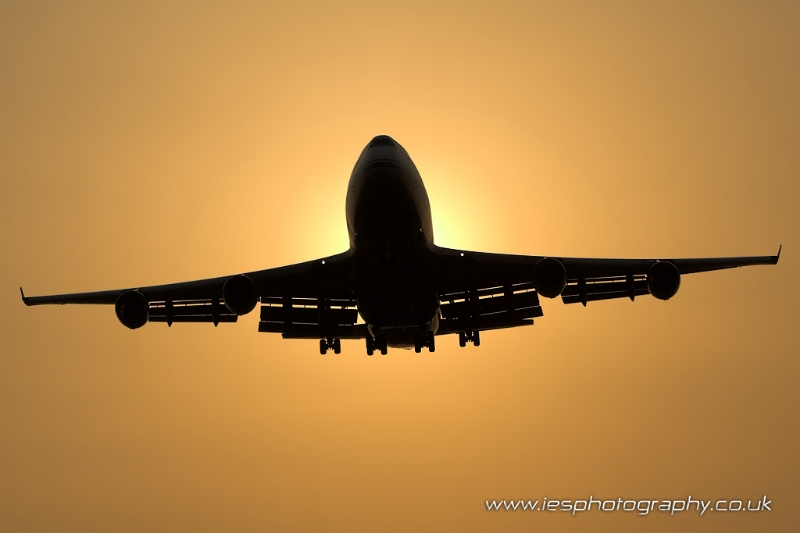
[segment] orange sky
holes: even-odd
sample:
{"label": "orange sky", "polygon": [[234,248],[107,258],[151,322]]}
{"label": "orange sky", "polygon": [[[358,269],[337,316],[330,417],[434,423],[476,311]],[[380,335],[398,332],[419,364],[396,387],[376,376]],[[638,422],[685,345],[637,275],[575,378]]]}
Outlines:
{"label": "orange sky", "polygon": [[[0,2],[0,258],[0,522],[3,531],[494,531],[787,530],[800,512],[798,408],[798,264],[800,208],[800,11],[797,2],[364,3],[162,2],[148,3]],[[390,134],[410,152],[430,192],[437,244],[486,251],[570,256],[665,257],[771,254],[784,244],[780,265],[687,276],[674,300],[598,301],[584,308],[546,299],[535,327],[483,334],[481,348],[458,349],[456,337],[440,338],[435,354],[398,351],[368,358],[361,343],[344,341],[342,355],[321,357],[315,341],[289,341],[257,332],[257,312],[232,325],[152,324],[132,332],[119,324],[111,306],[23,307],[17,286],[33,295],[183,281],[276,266],[335,253],[347,248],[344,203],[348,175],[362,147],[376,134]],[[485,499],[584,498],[772,498],[772,513],[684,515],[487,513]]]}

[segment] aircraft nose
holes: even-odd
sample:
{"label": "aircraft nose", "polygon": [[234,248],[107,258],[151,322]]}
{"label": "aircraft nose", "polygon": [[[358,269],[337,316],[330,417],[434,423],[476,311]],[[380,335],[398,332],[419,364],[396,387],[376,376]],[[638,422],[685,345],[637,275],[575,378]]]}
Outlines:
{"label": "aircraft nose", "polygon": [[368,145],[369,148],[372,148],[376,146],[390,146],[394,147],[398,145],[390,136],[386,135],[378,135],[372,139]]}

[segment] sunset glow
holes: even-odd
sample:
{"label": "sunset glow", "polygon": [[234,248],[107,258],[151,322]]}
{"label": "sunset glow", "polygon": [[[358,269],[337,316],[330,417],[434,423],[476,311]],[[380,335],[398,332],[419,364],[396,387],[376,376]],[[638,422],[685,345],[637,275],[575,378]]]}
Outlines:
{"label": "sunset glow", "polygon": [[[112,2],[4,2],[0,8],[0,231],[3,244],[0,313],[0,531],[739,531],[789,531],[798,518],[799,307],[800,147],[800,13],[798,2]],[[543,315],[532,327],[486,332],[480,347],[459,348],[455,336],[443,337],[433,354],[399,350],[367,358],[363,342],[342,341],[342,354],[320,356],[315,342],[257,332],[258,310],[231,324],[148,324],[134,332],[120,325],[111,306],[23,306],[17,287],[32,295],[135,287],[234,274],[326,257],[349,247],[344,210],[349,175],[365,143],[378,134],[390,135],[405,147],[421,173],[430,199],[436,244],[465,250],[581,257],[701,257],[774,254],[782,243],[781,264],[683,276],[680,292],[666,303],[650,297],[571,305],[542,298]],[[688,497],[773,499],[772,512],[692,516],[485,511],[486,499]]]}

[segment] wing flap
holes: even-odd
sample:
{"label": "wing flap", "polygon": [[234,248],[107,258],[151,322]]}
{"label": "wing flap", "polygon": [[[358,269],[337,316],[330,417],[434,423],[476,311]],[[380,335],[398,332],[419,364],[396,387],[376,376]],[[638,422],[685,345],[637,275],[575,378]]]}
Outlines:
{"label": "wing flap", "polygon": [[263,305],[260,313],[261,321],[270,322],[278,322],[282,323],[288,321],[301,324],[312,324],[329,323],[339,325],[355,324],[358,316],[358,312],[356,308],[345,309],[310,307],[292,307],[289,311],[283,307]]}
{"label": "wing flap", "polygon": [[219,315],[216,319],[211,315],[204,315],[184,316],[174,317],[171,321],[165,316],[157,316],[148,318],[148,322],[165,322],[169,324],[178,322],[189,323],[234,323],[238,321],[238,316],[234,314]]}
{"label": "wing flap", "polygon": [[320,297],[315,299],[303,297],[293,297],[286,295],[280,298],[276,297],[262,298],[262,305],[260,313],[259,332],[274,333],[281,333],[284,338],[311,338],[318,339],[332,337],[351,339],[365,338],[368,333],[365,324],[356,324],[358,317],[357,302],[355,298],[340,296],[332,298]]}
{"label": "wing flap", "polygon": [[185,300],[177,301],[149,302],[149,322],[165,322],[169,325],[176,322],[227,323],[237,322],[238,317],[235,313],[231,313],[220,299],[208,299],[204,300]]}
{"label": "wing flap", "polygon": [[[518,319],[511,319],[504,317],[497,317],[493,319],[486,319],[482,320],[478,327],[469,329],[481,331],[512,328],[514,327],[534,325],[534,321],[531,319],[524,320]],[[439,327],[436,333],[437,336],[442,335],[459,333],[466,330],[462,322],[455,320],[440,320]]]}
{"label": "wing flap", "polygon": [[[268,333],[281,333],[283,338],[304,339],[317,339],[326,338],[330,333],[318,324],[286,324],[274,322],[263,322],[259,322],[258,331]],[[335,337],[343,339],[364,339],[369,334],[365,324],[353,324],[344,326],[340,325],[330,334]]]}
{"label": "wing flap", "polygon": [[439,323],[438,335],[470,330],[483,330],[500,329],[533,324],[533,319],[544,315],[537,295],[531,282],[500,286],[477,287],[469,290],[456,291],[452,290],[440,294],[440,308],[442,318]]}
{"label": "wing flap", "polygon": [[619,298],[628,298],[632,300],[637,296],[650,294],[647,285],[646,276],[640,275],[630,275],[628,276],[619,276],[608,278],[588,279],[590,280],[577,279],[569,280],[561,296],[562,300],[565,304],[576,303],[581,303],[585,304],[590,301],[595,301]]}

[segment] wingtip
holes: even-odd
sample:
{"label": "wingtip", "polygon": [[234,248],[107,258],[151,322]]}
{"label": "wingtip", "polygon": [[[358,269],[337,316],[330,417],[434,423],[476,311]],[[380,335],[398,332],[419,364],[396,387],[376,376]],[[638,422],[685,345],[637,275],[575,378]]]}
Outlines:
{"label": "wingtip", "polygon": [[779,249],[776,255],[775,257],[774,255],[775,263],[776,264],[777,264],[779,260],[781,253],[782,249],[782,245],[779,245]]}
{"label": "wingtip", "polygon": [[25,305],[28,305],[28,299],[25,295],[22,287],[20,286],[19,288],[22,300]]}

